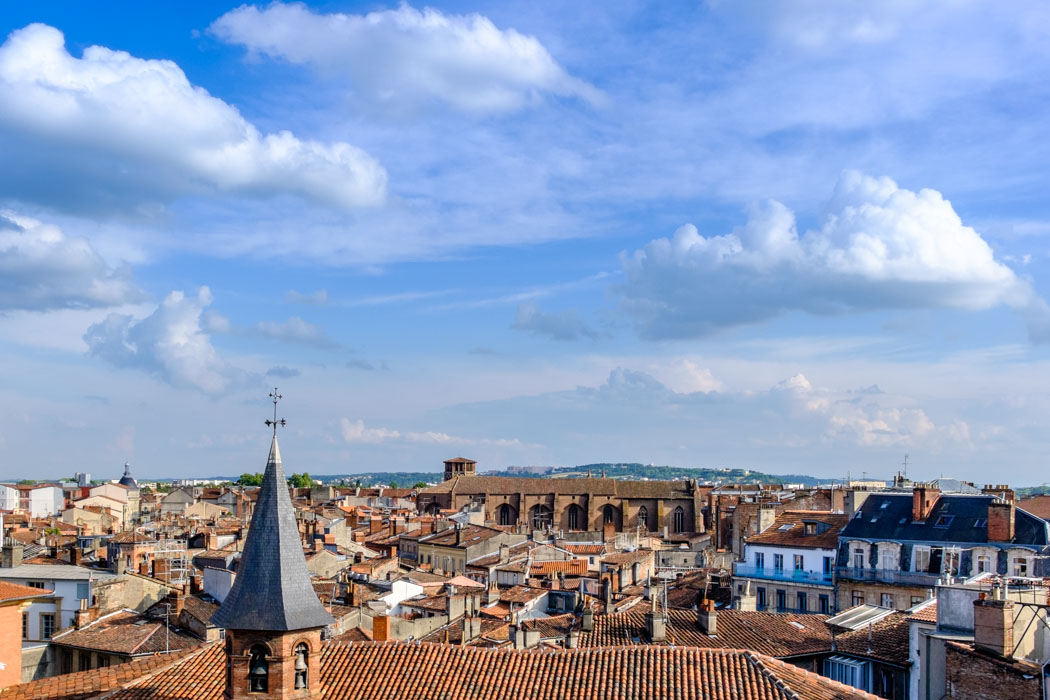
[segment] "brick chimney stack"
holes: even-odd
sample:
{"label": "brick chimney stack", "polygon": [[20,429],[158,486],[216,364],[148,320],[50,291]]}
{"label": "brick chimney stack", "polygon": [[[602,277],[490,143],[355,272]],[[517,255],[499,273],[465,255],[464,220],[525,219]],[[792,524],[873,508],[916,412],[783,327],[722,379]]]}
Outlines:
{"label": "brick chimney stack", "polygon": [[1014,646],[1013,611],[1014,605],[1013,601],[991,599],[979,600],[974,600],[974,645],[1002,657],[1012,657]]}
{"label": "brick chimney stack", "polygon": [[939,497],[940,493],[939,489],[931,484],[924,483],[922,484],[916,484],[913,490],[913,497],[912,520],[920,522],[925,521]]}
{"label": "brick chimney stack", "polygon": [[1015,505],[1011,502],[995,500],[988,504],[987,532],[987,538],[989,542],[1012,542],[1015,534]]}

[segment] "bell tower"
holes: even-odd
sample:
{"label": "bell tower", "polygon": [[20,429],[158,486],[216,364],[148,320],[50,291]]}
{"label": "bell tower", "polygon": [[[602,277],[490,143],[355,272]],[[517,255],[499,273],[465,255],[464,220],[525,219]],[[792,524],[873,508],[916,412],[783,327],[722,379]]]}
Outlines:
{"label": "bell tower", "polygon": [[226,697],[232,700],[271,700],[286,699],[311,700],[321,697],[320,670],[322,630],[334,620],[320,602],[311,583],[283,468],[275,430],[286,422],[276,418],[276,403],[282,398],[275,389],[271,395],[274,405],[274,418],[265,422],[273,428],[273,436],[262,484],[233,587],[212,618],[212,623],[226,630]]}

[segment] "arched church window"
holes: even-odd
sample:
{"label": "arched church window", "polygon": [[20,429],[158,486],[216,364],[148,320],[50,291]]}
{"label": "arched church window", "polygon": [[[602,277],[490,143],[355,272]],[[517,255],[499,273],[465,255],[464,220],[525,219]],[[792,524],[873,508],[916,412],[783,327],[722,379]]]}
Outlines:
{"label": "arched church window", "polygon": [[648,529],[648,514],[647,510],[645,506],[640,506],[638,510],[637,516],[638,524],[643,526]]}
{"label": "arched church window", "polygon": [[308,688],[308,684],[309,680],[308,675],[308,662],[309,648],[306,643],[299,643],[295,649],[295,682],[294,689],[299,690]]}
{"label": "arched church window", "polygon": [[673,513],[673,522],[674,532],[680,533],[685,531],[685,525],[684,510],[679,505]]}
{"label": "arched church window", "polygon": [[268,670],[267,649],[263,646],[257,645],[252,647],[249,653],[249,688],[250,692],[268,692]]}

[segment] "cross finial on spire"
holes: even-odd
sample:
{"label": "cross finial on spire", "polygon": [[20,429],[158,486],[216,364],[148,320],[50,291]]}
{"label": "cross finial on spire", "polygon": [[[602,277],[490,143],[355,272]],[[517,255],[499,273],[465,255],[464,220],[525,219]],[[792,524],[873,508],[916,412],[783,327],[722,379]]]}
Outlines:
{"label": "cross finial on spire", "polygon": [[286,424],[285,418],[277,419],[277,403],[284,397],[278,393],[278,389],[276,387],[269,395],[274,405],[274,416],[273,420],[267,419],[264,424],[272,428],[274,437],[276,437],[276,430],[278,426],[284,427]]}

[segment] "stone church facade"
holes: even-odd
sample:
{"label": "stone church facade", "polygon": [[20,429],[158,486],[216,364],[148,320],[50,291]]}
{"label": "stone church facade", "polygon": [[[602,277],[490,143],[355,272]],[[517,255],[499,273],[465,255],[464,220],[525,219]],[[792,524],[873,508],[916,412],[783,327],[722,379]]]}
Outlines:
{"label": "stone church facade", "polygon": [[416,499],[420,511],[433,514],[443,510],[458,510],[471,505],[482,506],[487,522],[503,527],[524,524],[535,529],[550,529],[568,532],[605,529],[608,524],[617,532],[641,530],[668,534],[701,533],[705,531],[703,509],[707,488],[702,488],[691,480],[659,481],[630,481],[605,478],[553,479],[481,476],[456,476],[420,492]]}

